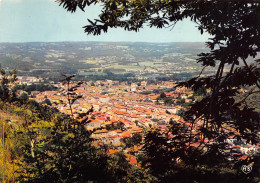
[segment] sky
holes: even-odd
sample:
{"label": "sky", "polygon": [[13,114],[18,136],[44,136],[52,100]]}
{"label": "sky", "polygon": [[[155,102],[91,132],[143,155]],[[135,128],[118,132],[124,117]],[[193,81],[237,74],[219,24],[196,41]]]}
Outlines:
{"label": "sky", "polygon": [[84,32],[83,26],[87,25],[87,19],[95,19],[102,8],[99,6],[95,6],[87,7],[84,13],[80,9],[75,13],[68,12],[54,0],[0,0],[0,42],[50,42],[73,41],[96,41],[119,42],[204,42],[208,40],[209,36],[208,34],[201,35],[197,28],[195,23],[186,20],[177,23],[173,29],[169,28],[157,29],[146,26],[138,32],[130,32],[117,28],[108,30],[108,32],[98,36],[88,35]]}

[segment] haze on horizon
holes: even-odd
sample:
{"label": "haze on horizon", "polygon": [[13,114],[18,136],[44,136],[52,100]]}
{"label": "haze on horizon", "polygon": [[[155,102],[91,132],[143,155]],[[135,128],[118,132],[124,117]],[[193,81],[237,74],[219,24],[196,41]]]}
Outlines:
{"label": "haze on horizon", "polygon": [[196,26],[196,24],[186,20],[177,23],[173,29],[167,28],[160,29],[145,27],[138,32],[129,32],[122,29],[111,29],[99,36],[87,35],[82,27],[88,24],[87,19],[93,19],[97,17],[102,7],[96,5],[87,8],[85,13],[78,9],[76,13],[72,14],[68,12],[56,2],[53,0],[0,0],[0,42],[55,42],[78,41],[93,41],[116,42],[196,42],[206,42],[210,36],[206,34],[201,35]]}

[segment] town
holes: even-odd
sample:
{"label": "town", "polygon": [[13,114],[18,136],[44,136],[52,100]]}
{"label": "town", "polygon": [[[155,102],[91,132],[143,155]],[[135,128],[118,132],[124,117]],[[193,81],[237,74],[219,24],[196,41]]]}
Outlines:
{"label": "town", "polygon": [[[61,82],[51,84],[55,90],[37,91],[33,91],[27,92],[23,91],[19,91],[19,95],[25,94],[29,96],[31,100],[35,100],[41,104],[56,108],[61,112],[69,115],[73,112],[73,118],[77,118],[82,113],[93,110],[88,116],[89,120],[84,127],[93,132],[91,136],[94,140],[95,145],[105,144],[110,148],[109,153],[114,153],[118,151],[123,151],[130,162],[131,163],[139,166],[136,156],[142,147],[141,141],[144,137],[144,133],[149,128],[156,128],[162,131],[166,131],[172,121],[182,124],[189,128],[193,128],[192,133],[197,134],[199,141],[192,146],[200,146],[202,141],[200,134],[198,134],[197,125],[199,121],[192,127],[191,122],[185,121],[182,116],[183,113],[190,104],[201,99],[201,96],[195,94],[189,89],[182,87],[176,87],[176,82],[167,81],[156,83],[149,83],[146,81],[128,83],[110,80],[95,81],[83,82],[75,91],[75,95],[80,96],[72,105],[72,110],[68,104],[68,96],[66,93],[68,85]],[[229,158],[245,159],[249,156],[259,151],[259,146],[251,145],[242,141],[235,140],[235,135],[239,133],[230,126],[225,126],[225,132],[234,132],[234,139],[227,139],[228,148],[225,152],[233,155]],[[29,86],[44,80],[43,78],[27,77],[19,77],[18,84],[25,84]],[[132,139],[130,138],[140,139],[131,143],[125,139]],[[76,81],[71,84],[76,86]],[[204,143],[208,139],[203,139]],[[83,120],[79,117],[79,121]]]}

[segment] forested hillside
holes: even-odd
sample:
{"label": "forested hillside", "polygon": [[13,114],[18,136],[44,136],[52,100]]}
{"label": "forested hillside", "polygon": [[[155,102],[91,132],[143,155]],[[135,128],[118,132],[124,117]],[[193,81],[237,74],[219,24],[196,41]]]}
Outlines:
{"label": "forested hillside", "polygon": [[22,98],[18,98],[11,94],[12,88],[7,87],[16,81],[15,74],[9,75],[3,74],[6,71],[2,70],[3,77],[0,93],[0,101],[1,125],[0,130],[2,135],[0,146],[1,150],[0,159],[0,175],[3,181],[7,182],[13,180],[16,182],[86,182],[90,181],[99,182],[135,182],[148,180],[150,178],[141,169],[129,164],[122,152],[109,154],[107,146],[99,145],[93,145],[90,136],[92,132],[86,130],[84,126],[87,121],[80,123],[69,116],[61,113],[54,108],[43,106],[32,100]]}

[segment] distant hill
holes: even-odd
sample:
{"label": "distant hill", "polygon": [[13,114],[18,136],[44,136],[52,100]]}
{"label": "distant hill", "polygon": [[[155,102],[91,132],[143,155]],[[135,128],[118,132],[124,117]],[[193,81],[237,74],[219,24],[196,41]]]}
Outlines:
{"label": "distant hill", "polygon": [[88,75],[94,75],[98,73],[104,73],[104,71],[110,71],[116,74],[120,74],[131,73],[138,77],[148,78],[153,77],[165,77],[177,73],[200,73],[201,65],[196,63],[197,54],[208,51],[208,49],[204,43],[197,42],[185,43],[145,43],[139,42],[135,43],[129,42],[52,42],[48,43],[42,42],[36,42],[32,43],[0,43],[0,62],[4,68],[9,69],[17,68],[20,75],[40,76],[45,77],[56,78],[60,76],[60,73],[77,74],[85,77]]}

